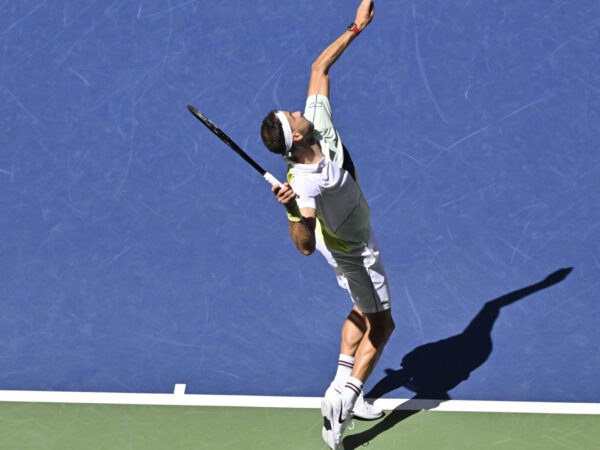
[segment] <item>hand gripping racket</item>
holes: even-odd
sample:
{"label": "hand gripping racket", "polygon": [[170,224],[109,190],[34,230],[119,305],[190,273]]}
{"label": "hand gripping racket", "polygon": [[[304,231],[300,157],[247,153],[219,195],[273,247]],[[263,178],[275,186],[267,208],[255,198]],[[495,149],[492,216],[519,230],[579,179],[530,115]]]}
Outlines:
{"label": "hand gripping racket", "polygon": [[282,187],[282,184],[271,174],[264,169],[257,163],[245,152],[230,138],[220,129],[215,125],[204,115],[191,105],[187,105],[187,109],[211,131],[217,136],[263,176],[263,178],[273,186],[277,186]]}

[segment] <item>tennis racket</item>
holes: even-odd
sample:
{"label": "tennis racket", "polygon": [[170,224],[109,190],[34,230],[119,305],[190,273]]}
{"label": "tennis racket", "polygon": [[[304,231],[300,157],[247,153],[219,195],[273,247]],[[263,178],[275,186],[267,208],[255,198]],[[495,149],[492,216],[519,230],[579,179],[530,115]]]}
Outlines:
{"label": "tennis racket", "polygon": [[204,115],[191,105],[187,105],[187,109],[211,131],[240,156],[249,164],[263,176],[263,178],[273,186],[282,187],[282,184],[271,174],[264,169],[243,150],[230,138]]}

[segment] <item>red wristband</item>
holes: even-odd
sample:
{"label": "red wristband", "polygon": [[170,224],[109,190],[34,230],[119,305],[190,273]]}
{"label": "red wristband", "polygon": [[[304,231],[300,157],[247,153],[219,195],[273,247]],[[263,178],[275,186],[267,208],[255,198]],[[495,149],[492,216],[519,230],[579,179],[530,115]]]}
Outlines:
{"label": "red wristband", "polygon": [[352,32],[356,35],[359,35],[360,33],[360,31],[357,26],[355,22],[354,22],[350,24],[347,29]]}

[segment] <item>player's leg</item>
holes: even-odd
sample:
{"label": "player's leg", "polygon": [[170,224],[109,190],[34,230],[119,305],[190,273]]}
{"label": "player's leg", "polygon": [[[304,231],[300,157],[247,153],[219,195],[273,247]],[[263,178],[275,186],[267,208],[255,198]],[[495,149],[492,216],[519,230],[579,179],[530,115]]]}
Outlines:
{"label": "player's leg", "polygon": [[[342,337],[337,369],[335,377],[328,390],[334,389],[341,392],[345,385],[348,377],[350,376],[354,366],[354,356],[366,330],[366,323],[362,314],[358,308],[354,306],[347,317],[342,327]],[[348,281],[337,261],[321,239],[317,238],[316,243],[316,248],[325,258],[335,271],[338,284],[344,289],[349,291]]]}
{"label": "player's leg", "polygon": [[[354,367],[355,357],[356,351],[367,330],[367,326],[364,316],[355,305],[344,323],[342,330],[342,339],[340,355],[338,361],[338,366],[335,378],[333,384],[341,395]],[[366,420],[375,420],[385,416],[382,409],[366,401],[361,393],[357,398],[353,409],[355,418]]]}
{"label": "player's leg", "polygon": [[344,323],[342,329],[342,339],[337,369],[331,388],[337,389],[341,393],[354,367],[354,356],[366,330],[366,323],[364,318],[358,309],[354,306]]}
{"label": "player's leg", "polygon": [[363,313],[367,326],[367,330],[356,351],[353,370],[341,393],[341,412],[339,416],[342,421],[354,415],[360,418],[369,419],[376,419],[383,416],[383,412],[365,401],[362,394],[364,384],[376,365],[385,346],[395,327],[391,314],[391,309],[375,313]]}
{"label": "player's leg", "polygon": [[345,385],[342,395],[344,402],[344,412],[341,417],[345,418],[352,411],[356,403],[359,410],[363,403],[361,398],[363,385],[373,370],[394,328],[394,324],[391,314],[391,304],[386,274],[380,258],[379,248],[373,233],[369,243],[359,255],[336,256],[339,268],[347,282],[348,289],[358,311],[364,321],[366,328],[364,335],[356,349],[353,370]]}
{"label": "player's leg", "polygon": [[365,332],[357,347],[351,376],[347,378],[346,383],[341,393],[334,382],[328,389],[322,402],[321,408],[324,419],[324,426],[322,432],[323,439],[333,448],[337,448],[342,439],[343,434],[353,415],[355,406],[360,404],[361,408],[369,406],[362,398],[362,391],[363,385],[375,366],[394,328],[394,324],[391,314],[391,310],[387,309],[376,313],[362,313],[366,326]]}
{"label": "player's leg", "polygon": [[340,353],[346,355],[354,356],[363,337],[367,329],[367,326],[363,315],[355,305],[346,319],[342,328],[342,336],[341,349]]}
{"label": "player's leg", "polygon": [[[341,395],[348,379],[351,375],[354,365],[354,356],[367,329],[364,316],[355,305],[342,325],[342,339],[336,375],[326,392],[322,404],[322,410],[324,421],[322,432],[323,439],[332,448],[339,448],[343,431],[343,424],[339,422],[339,414],[342,409],[342,399]],[[362,396],[356,402],[357,409],[356,417],[368,420],[372,420],[380,418],[384,415],[383,411],[366,402]],[[345,281],[338,276],[338,281],[342,281],[343,286]]]}
{"label": "player's leg", "polygon": [[[350,413],[340,420],[343,409],[342,392],[346,391],[346,385],[354,367],[354,357],[364,338],[364,334],[367,330],[365,317],[361,311],[367,303],[366,311],[382,311],[390,307],[387,285],[376,247],[364,249],[364,252],[347,255],[336,254],[335,258],[317,239],[317,248],[326,258],[329,263],[335,270],[338,282],[341,287],[348,290],[356,306],[346,319],[342,328],[342,343],[336,379],[329,387],[326,392],[321,406],[324,422],[322,433],[323,438],[331,448],[336,448],[340,445],[343,434],[351,418]],[[357,417],[368,419],[376,419],[383,416],[383,412],[364,401],[360,391],[353,400],[358,412]]]}
{"label": "player's leg", "polygon": [[365,382],[373,370],[385,346],[395,327],[391,314],[391,309],[374,313],[364,313],[366,325],[366,332],[356,351],[354,367],[351,375],[363,383]]}

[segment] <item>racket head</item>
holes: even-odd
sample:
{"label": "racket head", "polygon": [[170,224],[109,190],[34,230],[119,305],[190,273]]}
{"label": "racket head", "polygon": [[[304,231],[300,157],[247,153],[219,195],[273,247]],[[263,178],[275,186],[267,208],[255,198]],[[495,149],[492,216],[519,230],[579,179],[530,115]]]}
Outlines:
{"label": "racket head", "polygon": [[195,116],[207,127],[214,133],[223,140],[227,143],[228,140],[230,140],[228,136],[224,133],[213,123],[203,114],[199,111],[192,105],[187,105],[187,109]]}
{"label": "racket head", "polygon": [[191,105],[186,106],[190,112],[199,120],[211,131],[221,139],[225,143],[234,150],[244,157],[247,157],[247,154],[236,144],[220,129],[211,121],[203,114]]}
{"label": "racket head", "polygon": [[203,114],[191,105],[187,105],[187,109],[211,131],[239,155],[256,170],[262,175],[263,175],[267,172],[244,151],[226,134],[213,123]]}
{"label": "racket head", "polygon": [[191,105],[187,105],[187,109],[210,130],[237,153],[247,162],[259,172],[267,182],[274,186],[282,187],[282,184],[271,174],[264,169],[249,156],[222,131],[203,114]]}

